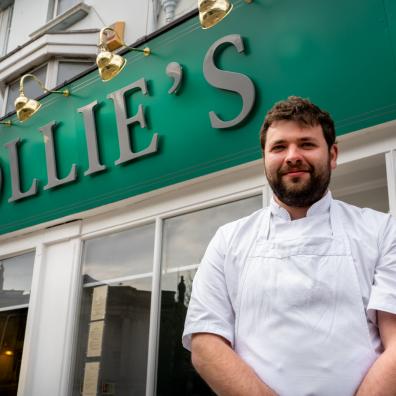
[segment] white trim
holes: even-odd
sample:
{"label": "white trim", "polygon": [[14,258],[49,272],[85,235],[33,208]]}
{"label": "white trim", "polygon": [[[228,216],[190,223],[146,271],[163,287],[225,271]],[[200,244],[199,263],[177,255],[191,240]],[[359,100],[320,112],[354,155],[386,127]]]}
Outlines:
{"label": "white trim", "polygon": [[199,264],[193,264],[189,265],[176,267],[167,268],[167,269],[162,271],[162,275],[166,275],[174,273],[189,271],[197,269],[199,266]]}
{"label": "white trim", "polygon": [[41,243],[36,245],[36,252],[33,270],[31,289],[31,293],[29,301],[29,306],[26,325],[22,358],[18,386],[18,396],[24,396],[29,394],[30,385],[29,380],[30,380],[29,375],[30,367],[37,352],[37,348],[35,348],[35,339],[39,330],[36,323],[39,322],[40,300],[39,295],[40,297],[41,282],[43,277],[42,274],[42,267],[44,245]]}
{"label": "white trim", "polygon": [[21,235],[17,237],[11,238],[7,241],[0,241],[0,257],[5,258],[10,257],[34,250],[39,246],[49,245],[62,242],[81,235],[81,221],[74,221],[74,222],[60,225],[58,226],[42,230],[38,232],[27,235]]}
{"label": "white trim", "polygon": [[390,213],[394,216],[396,216],[396,150],[391,150],[385,154],[386,165],[387,183],[388,187],[389,209]]}
{"label": "white trim", "polygon": [[45,87],[50,88],[48,89],[53,89],[57,84],[58,63],[58,59],[52,59],[48,61],[47,66],[47,71],[46,76]]}
{"label": "white trim", "polygon": [[93,282],[87,283],[83,285],[83,288],[88,288],[103,285],[110,285],[115,283],[126,282],[141,279],[147,278],[151,278],[153,274],[152,272],[147,272],[149,273],[144,273],[132,275],[121,277],[113,278],[102,280],[98,280],[97,282]]}
{"label": "white trim", "polygon": [[19,305],[10,306],[4,307],[0,307],[0,312],[5,312],[7,311],[20,309],[24,308],[28,308],[29,304],[21,304]]}
{"label": "white trim", "polygon": [[153,272],[151,301],[150,312],[150,322],[149,331],[148,350],[146,388],[146,396],[154,396],[156,393],[156,381],[159,339],[159,333],[161,309],[161,273],[162,251],[162,244],[163,222],[161,218],[157,218],[156,221],[154,243]]}
{"label": "white trim", "polygon": [[65,332],[66,336],[64,340],[62,359],[62,367],[61,380],[59,386],[59,396],[66,396],[71,394],[73,376],[75,359],[75,349],[77,342],[78,323],[79,319],[80,305],[82,291],[81,282],[81,267],[82,243],[79,238],[75,238],[71,243],[74,251],[72,266],[72,281],[69,286],[69,294],[68,309],[66,314],[67,318],[66,322],[68,327]]}

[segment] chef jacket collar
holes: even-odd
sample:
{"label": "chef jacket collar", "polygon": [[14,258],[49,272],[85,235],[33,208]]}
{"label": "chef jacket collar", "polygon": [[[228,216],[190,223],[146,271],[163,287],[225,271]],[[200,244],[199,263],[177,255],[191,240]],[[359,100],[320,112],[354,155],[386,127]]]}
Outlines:
{"label": "chef jacket collar", "polygon": [[[329,190],[320,200],[315,203],[308,209],[306,217],[308,217],[327,213],[329,212],[332,196]],[[275,201],[274,197],[271,197],[270,206],[271,214],[275,216],[279,217],[287,221],[291,221],[289,213]]]}

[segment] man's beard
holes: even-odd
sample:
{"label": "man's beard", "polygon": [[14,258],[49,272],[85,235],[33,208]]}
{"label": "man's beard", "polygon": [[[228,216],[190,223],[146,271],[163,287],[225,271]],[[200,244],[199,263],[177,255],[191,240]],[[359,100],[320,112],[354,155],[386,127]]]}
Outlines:
{"label": "man's beard", "polygon": [[[326,191],[330,182],[331,173],[330,160],[329,158],[327,165],[321,169],[315,169],[312,165],[304,166],[295,166],[284,169],[279,169],[276,173],[275,177],[269,177],[266,168],[265,170],[268,180],[273,192],[281,202],[291,207],[309,207],[322,198]],[[300,186],[297,180],[298,176],[296,176],[296,182],[293,184],[293,177],[287,185],[283,180],[283,176],[289,169],[295,171],[301,170],[308,171],[310,175],[309,180]]]}

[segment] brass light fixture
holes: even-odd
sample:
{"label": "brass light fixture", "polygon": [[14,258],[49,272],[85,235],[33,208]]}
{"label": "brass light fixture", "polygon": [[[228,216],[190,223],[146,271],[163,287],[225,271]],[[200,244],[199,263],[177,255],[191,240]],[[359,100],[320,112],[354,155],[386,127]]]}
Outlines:
{"label": "brass light fixture", "polygon": [[[231,11],[234,5],[227,0],[198,0],[199,19],[202,28],[207,29],[213,27],[226,17]],[[245,3],[250,3],[254,0],[245,0]]]}
{"label": "brass light fixture", "polygon": [[[105,37],[105,32],[110,31],[117,35],[117,32],[113,28],[109,27],[101,28],[100,35],[100,42],[99,44],[100,52],[97,56],[96,61],[99,71],[100,78],[105,82],[110,80],[119,74],[126,64],[127,60],[123,57],[119,55],[112,53],[107,45],[107,41]],[[127,48],[134,51],[143,52],[144,56],[147,56],[151,54],[151,50],[147,47],[143,49],[133,48],[128,46],[121,40],[122,45]]]}
{"label": "brass light fixture", "polygon": [[69,96],[71,92],[67,89],[60,91],[47,89],[41,81],[37,77],[32,74],[26,74],[20,79],[19,95],[14,103],[17,117],[19,121],[24,122],[36,113],[40,109],[41,105],[38,101],[29,98],[25,96],[23,87],[24,81],[27,77],[33,78],[39,85],[43,91],[45,93],[49,92],[54,93],[59,93],[65,96]]}
{"label": "brass light fixture", "polygon": [[8,121],[0,121],[0,125],[1,124],[8,126],[12,126],[12,124],[11,120],[6,120]]}

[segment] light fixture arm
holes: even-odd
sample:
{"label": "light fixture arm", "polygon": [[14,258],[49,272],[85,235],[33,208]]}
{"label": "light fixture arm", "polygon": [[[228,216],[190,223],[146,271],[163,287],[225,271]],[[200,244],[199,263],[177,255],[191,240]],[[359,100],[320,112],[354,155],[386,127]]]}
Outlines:
{"label": "light fixture arm", "polygon": [[150,48],[146,47],[143,49],[136,48],[132,47],[130,47],[125,43],[114,29],[110,27],[105,27],[100,30],[99,38],[100,40],[99,44],[99,48],[103,51],[109,51],[109,49],[106,42],[105,34],[103,34],[107,31],[110,31],[114,33],[119,39],[122,44],[122,46],[127,48],[133,51],[140,52],[144,53],[145,57],[151,54],[151,52]]}
{"label": "light fixture arm", "polygon": [[29,77],[35,80],[43,91],[45,93],[49,93],[47,92],[54,93],[59,93],[64,95],[65,96],[69,96],[71,92],[67,89],[63,90],[51,90],[45,87],[41,80],[36,77],[35,75],[31,74],[26,74],[21,78],[20,83],[19,90],[20,96],[25,96],[24,91],[24,82],[27,77]]}
{"label": "light fixture arm", "polygon": [[13,125],[12,124],[11,120],[6,120],[8,121],[0,121],[0,125],[1,124],[5,125],[9,127]]}

